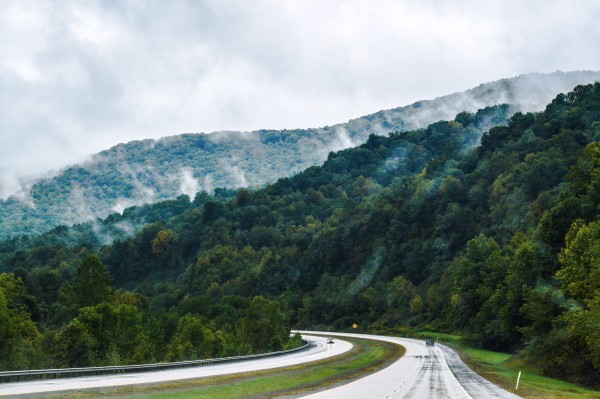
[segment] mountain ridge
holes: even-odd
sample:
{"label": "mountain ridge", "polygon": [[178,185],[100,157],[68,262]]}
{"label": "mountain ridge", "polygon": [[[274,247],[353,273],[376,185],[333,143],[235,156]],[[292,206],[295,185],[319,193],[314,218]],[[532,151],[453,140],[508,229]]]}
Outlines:
{"label": "mountain ridge", "polygon": [[[266,130],[239,132],[188,133],[156,139],[148,139],[119,144],[92,156],[89,160],[62,170],[57,176],[39,180],[28,189],[0,202],[0,239],[31,233],[37,234],[62,224],[68,225],[105,217],[114,212],[119,213],[131,206],[171,199],[183,194],[193,197],[196,192],[204,190],[210,193],[216,187],[235,188],[249,186],[257,187],[321,163],[326,159],[328,153],[357,145],[366,141],[370,134],[384,135],[396,131],[407,131],[425,127],[438,120],[449,120],[462,111],[473,112],[486,106],[507,103],[511,106],[507,119],[512,113],[538,110],[560,92],[570,91],[577,84],[600,79],[600,72],[582,71],[578,72],[557,72],[550,74],[528,74],[479,85],[473,89],[378,112],[335,125],[312,129]],[[505,122],[493,119],[489,127]]]}

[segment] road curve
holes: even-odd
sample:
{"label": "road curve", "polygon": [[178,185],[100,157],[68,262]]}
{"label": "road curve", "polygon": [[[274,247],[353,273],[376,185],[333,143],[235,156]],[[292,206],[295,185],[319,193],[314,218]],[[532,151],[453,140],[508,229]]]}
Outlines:
{"label": "road curve", "polygon": [[71,378],[33,381],[0,384],[0,397],[16,395],[40,394],[61,391],[74,391],[95,388],[101,388],[140,384],[145,384],[179,380],[230,374],[283,367],[319,360],[338,355],[348,351],[352,348],[352,343],[337,339],[334,345],[327,345],[327,338],[304,335],[303,338],[314,343],[314,347],[308,350],[288,354],[280,356],[207,366],[151,372]]}
{"label": "road curve", "polygon": [[[401,398],[410,399],[440,398],[449,399],[515,399],[520,397],[495,385],[477,374],[465,365],[456,352],[444,345],[437,344],[433,347],[427,347],[423,341],[419,340],[362,334],[351,334],[326,332],[321,334],[344,337],[364,338],[385,341],[400,344],[406,348],[406,354],[387,368],[342,386],[301,397],[309,399],[329,399],[333,398],[356,399],[397,399]],[[314,331],[301,331],[302,334],[318,334]]]}

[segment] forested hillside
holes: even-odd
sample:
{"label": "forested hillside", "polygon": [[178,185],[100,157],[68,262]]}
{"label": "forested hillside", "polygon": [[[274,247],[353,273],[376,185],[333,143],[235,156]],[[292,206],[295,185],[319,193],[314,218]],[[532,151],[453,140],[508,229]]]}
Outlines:
{"label": "forested hillside", "polygon": [[[249,132],[223,132],[208,134],[186,134],[155,140],[138,141],[119,145],[91,157],[87,162],[67,168],[52,178],[43,179],[26,186],[20,193],[0,202],[0,239],[9,238],[23,234],[42,233],[61,224],[69,225],[105,217],[114,212],[122,212],[125,208],[175,198],[183,193],[193,198],[195,192],[203,190],[209,193],[216,187],[233,188],[262,186],[324,162],[330,152],[364,143],[370,134],[385,135],[391,132],[417,129],[439,120],[449,120],[462,111],[474,112],[481,108],[504,103],[511,105],[504,120],[492,120],[488,127],[506,122],[506,118],[516,111],[539,111],[559,93],[569,91],[578,84],[589,83],[600,78],[600,72],[557,72],[552,74],[531,74],[484,84],[471,90],[413,104],[409,106],[382,111],[341,124],[315,129],[302,129],[278,131],[268,130]],[[127,225],[119,234],[130,233],[132,225]]]}
{"label": "forested hillside", "polygon": [[[558,95],[541,113],[516,113],[505,126],[494,127],[481,136],[481,128],[505,111],[506,106],[486,108],[474,114],[460,113],[452,121],[432,123],[427,128],[370,137],[364,145],[329,154],[325,163],[257,190],[244,189],[215,198],[200,192],[192,202],[184,196],[161,207],[177,207],[168,219],[156,218],[135,235],[101,247],[64,227],[39,238],[6,240],[0,248],[0,299],[1,357],[4,368],[97,364],[155,360],[283,346],[286,326],[348,328],[354,321],[367,331],[420,327],[461,333],[482,347],[519,352],[549,374],[593,385],[600,380],[600,82]],[[265,329],[249,324],[258,315],[274,318],[256,323]],[[103,282],[89,288],[89,280]]]}

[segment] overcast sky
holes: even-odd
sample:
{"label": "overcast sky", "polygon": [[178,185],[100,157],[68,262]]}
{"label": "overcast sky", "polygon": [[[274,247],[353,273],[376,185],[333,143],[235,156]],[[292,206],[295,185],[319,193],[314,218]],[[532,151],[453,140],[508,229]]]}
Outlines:
{"label": "overcast sky", "polygon": [[373,112],[468,89],[478,84],[524,73],[600,69],[600,1],[520,1],[368,0],[362,1],[272,0],[56,1],[0,0],[0,195],[5,196],[30,177],[83,160],[86,156],[121,142],[190,132],[317,127],[341,122]]}

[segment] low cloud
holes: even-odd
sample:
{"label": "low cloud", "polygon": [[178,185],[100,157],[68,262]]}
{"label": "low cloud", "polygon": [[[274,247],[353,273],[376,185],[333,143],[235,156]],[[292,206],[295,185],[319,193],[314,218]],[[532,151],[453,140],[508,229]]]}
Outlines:
{"label": "low cloud", "polygon": [[19,191],[15,192],[12,197],[23,204],[28,208],[33,210],[37,209],[35,201],[31,195],[32,182],[28,182],[26,183],[22,183],[19,188]]}
{"label": "low cloud", "polygon": [[86,197],[85,192],[82,188],[76,185],[72,188],[67,200],[68,204],[66,208],[67,212],[63,217],[63,221],[68,224],[71,224],[95,220],[96,216],[93,205],[90,201],[94,201],[92,198]]}
{"label": "low cloud", "polygon": [[330,151],[339,151],[344,149],[353,147],[357,145],[350,137],[349,132],[343,127],[339,126],[335,128],[335,134],[334,138],[330,141],[328,146]]}
{"label": "low cloud", "polygon": [[194,175],[192,170],[188,168],[182,168],[180,173],[181,179],[180,187],[179,188],[179,193],[187,195],[192,199],[194,199],[195,195],[200,189],[200,185]]}
{"label": "low cloud", "polygon": [[[134,181],[135,188],[131,197],[125,198],[121,198],[117,200],[112,208],[112,211],[122,214],[124,210],[130,207],[150,203],[155,201],[156,197],[156,190],[150,187],[145,186],[138,181]],[[101,210],[101,207],[96,208]]]}
{"label": "low cloud", "polygon": [[[319,127],[344,122],[352,118],[473,87],[480,83],[534,71],[598,69],[600,54],[597,50],[600,26],[597,22],[600,6],[597,2],[534,1],[474,2],[463,0],[449,2],[408,0],[400,2],[389,0],[331,2],[223,1],[164,2],[40,1],[30,2],[6,0],[0,18],[0,88],[0,197],[20,191],[22,179],[82,161],[91,154],[121,142],[191,132]],[[349,144],[341,134],[340,147]]]}
{"label": "low cloud", "polygon": [[213,179],[211,175],[205,175],[203,179],[203,184],[201,188],[201,189],[205,191],[209,194],[212,194],[214,189]]}
{"label": "low cloud", "polygon": [[205,135],[209,141],[215,144],[221,144],[225,142],[237,141],[248,142],[258,142],[259,138],[258,132],[230,131],[220,131]]}
{"label": "low cloud", "polygon": [[358,276],[352,281],[348,287],[347,292],[348,296],[354,296],[370,285],[375,275],[380,268],[386,253],[385,249],[381,248],[377,248],[362,269]]}
{"label": "low cloud", "polygon": [[230,174],[233,178],[234,183],[234,187],[246,187],[248,186],[248,182],[246,178],[246,176],[243,170],[237,166],[231,165],[227,165],[223,168],[225,168],[226,172]]}

